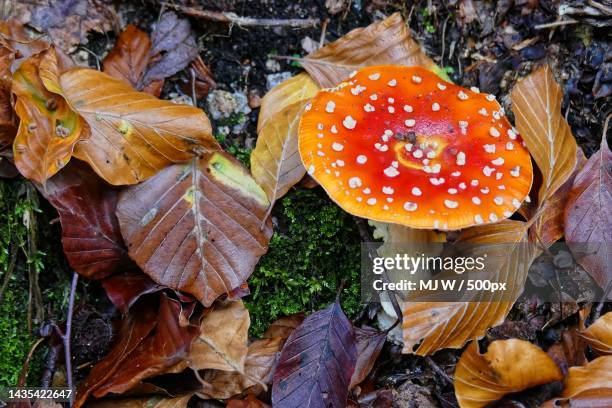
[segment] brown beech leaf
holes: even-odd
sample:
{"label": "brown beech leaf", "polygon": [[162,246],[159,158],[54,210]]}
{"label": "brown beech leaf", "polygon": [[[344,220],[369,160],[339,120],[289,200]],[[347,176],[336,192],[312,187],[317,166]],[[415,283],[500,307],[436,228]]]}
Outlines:
{"label": "brown beech leaf", "polygon": [[307,73],[300,73],[276,86],[266,93],[261,102],[260,112],[258,118],[257,132],[259,133],[266,123],[276,118],[279,113],[288,107],[299,102],[303,102],[310,99],[318,92],[319,88]]}
{"label": "brown beech leaf", "polygon": [[293,331],[304,321],[305,315],[303,312],[300,312],[292,315],[286,316],[280,318],[274,322],[267,328],[262,337],[265,338],[270,338],[279,337],[286,340]]}
{"label": "brown beech leaf", "polygon": [[556,83],[549,67],[545,66],[532,73],[517,84],[511,92],[512,108],[516,118],[516,125],[528,148],[543,176],[543,181],[538,194],[538,204],[541,206],[563,185],[573,172],[577,161],[577,145],[570,128],[563,116],[561,110],[561,106],[563,95],[561,87]]}
{"label": "brown beech leaf", "polygon": [[271,221],[261,227],[269,202],[264,192],[250,176],[241,164],[226,153],[215,152],[207,154],[186,164],[169,166],[147,181],[122,191],[117,209],[121,230],[131,257],[142,269],[158,283],[192,294],[209,307],[217,297],[238,287],[249,277],[260,256],[266,252],[272,232]]}
{"label": "brown beech leaf", "polygon": [[576,260],[602,288],[606,288],[612,281],[612,260],[610,254],[612,235],[612,154],[607,143],[606,137],[604,133],[599,151],[593,154],[576,177],[573,184],[565,211],[565,229],[566,241]]}
{"label": "brown beech leaf", "polygon": [[99,279],[118,271],[118,269],[131,264],[120,233],[119,224],[115,213],[118,197],[118,190],[108,185],[83,163],[78,161],[73,161],[66,169],[48,181],[45,188],[41,191],[58,212],[62,228],[62,243],[65,254],[71,267],[80,274],[88,278]]}
{"label": "brown beech leaf", "polygon": [[251,155],[251,170],[254,178],[261,185],[270,201],[270,210],[278,198],[282,197],[289,189],[302,179],[306,172],[301,160],[298,148],[298,140],[297,135],[301,112],[304,108],[305,102],[292,105],[282,111],[271,120],[266,123],[258,135],[256,146]]}
{"label": "brown beech leaf", "polygon": [[477,408],[486,406],[508,394],[524,390],[536,386],[563,379],[563,375],[555,363],[543,350],[527,341],[515,339],[497,340],[490,344],[486,353],[480,355],[477,342],[472,342],[463,353],[456,367],[454,378],[455,392],[460,408]]}
{"label": "brown beech leaf", "polygon": [[270,406],[257,399],[253,394],[249,394],[246,398],[241,400],[235,399],[229,400],[226,407],[229,408],[269,408]]}
{"label": "brown beech leaf", "polygon": [[74,153],[75,157],[88,162],[96,172],[109,183],[117,185],[138,183],[171,164],[188,161],[196,154],[219,149],[219,145],[212,136],[210,122],[204,113],[198,108],[157,99],[148,94],[136,91],[124,82],[97,71],[84,68],[77,68],[64,73],[60,76],[57,85],[72,108],[84,118],[90,129],[89,137],[79,142]]}
{"label": "brown beech leaf", "polygon": [[210,369],[243,372],[246,357],[248,350],[247,344],[248,340],[248,329],[250,325],[250,319],[248,311],[241,301],[226,301],[228,302],[217,303],[205,311],[200,326],[200,332],[192,344],[190,352],[187,358],[187,364],[194,370]]}
{"label": "brown beech leaf", "polygon": [[300,326],[290,335],[282,349],[278,364],[274,372],[272,392],[272,402],[274,406],[290,408],[297,407],[323,408],[328,407],[346,407],[350,381],[357,360],[353,327],[344,314],[337,301],[325,309],[314,313],[306,318]]}
{"label": "brown beech leaf", "polygon": [[418,343],[417,355],[427,355],[443,348],[461,348],[468,340],[481,338],[489,328],[501,324],[512,307],[514,302],[522,292],[530,264],[539,253],[533,245],[526,245],[528,224],[518,221],[506,220],[499,223],[470,228],[460,234],[458,243],[474,244],[469,252],[461,256],[488,256],[487,271],[492,274],[491,280],[501,282],[507,282],[507,288],[501,300],[499,293],[483,292],[471,292],[466,302],[421,302],[409,301],[402,303],[403,320],[402,324],[404,345],[403,353],[413,353]]}
{"label": "brown beech leaf", "polygon": [[590,408],[607,408],[612,406],[612,356],[601,356],[581,367],[570,367],[568,376],[565,380],[564,389],[560,397],[549,401],[542,405],[542,408],[565,407]]}
{"label": "brown beech leaf", "polygon": [[382,332],[369,327],[360,328],[358,327],[353,327],[355,338],[357,357],[355,368],[355,370],[352,376],[349,388],[351,389],[362,382],[371,371],[386,340],[387,334],[386,332]]}
{"label": "brown beech leaf", "polygon": [[612,312],[608,312],[597,320],[586,330],[580,333],[582,336],[593,350],[600,355],[612,355]]}
{"label": "brown beech leaf", "polygon": [[192,394],[188,394],[171,398],[159,396],[153,396],[145,398],[115,398],[93,402],[88,404],[88,407],[95,408],[187,408],[189,400],[192,398]]}
{"label": "brown beech leaf", "polygon": [[103,397],[109,393],[122,394],[138,384],[143,379],[164,373],[186,357],[190,344],[197,334],[197,327],[185,325],[181,321],[182,306],[180,302],[170,298],[163,292],[160,296],[160,304],[156,319],[155,330],[147,337],[130,353],[121,361],[113,375],[100,384],[93,390],[92,395],[97,398]]}
{"label": "brown beech leaf", "polygon": [[[18,131],[13,145],[15,165],[24,176],[42,184],[67,164],[71,157],[76,144],[83,131],[83,121],[68,105],[61,96],[48,91],[39,77],[39,68],[44,56],[39,54],[23,62],[13,77],[13,93],[17,96],[15,110],[20,119]],[[54,49],[50,49],[46,53],[54,53]]]}
{"label": "brown beech leaf", "polygon": [[355,29],[334,42],[315,51],[299,60],[305,69],[322,88],[330,88],[347,78],[351,72],[365,66],[376,65],[391,65],[422,66],[435,72],[440,75],[444,75],[436,65],[421,49],[419,45],[410,35],[405,22],[399,13],[395,13],[384,20],[374,23],[367,27]]}
{"label": "brown beech leaf", "polygon": [[141,87],[141,81],[148,65],[151,60],[151,41],[146,33],[129,24],[119,36],[113,48],[105,58],[103,62],[103,71],[109,75],[123,80],[128,84],[135,88],[151,94],[157,97],[160,95],[163,85],[163,79],[153,81],[144,88]]}
{"label": "brown beech leaf", "polygon": [[539,216],[532,226],[529,231],[530,242],[532,242],[549,247],[564,236],[564,215],[570,192],[575,178],[578,173],[584,166],[587,160],[581,149],[578,149],[576,167],[570,176],[562,186],[543,203]]}
{"label": "brown beech leaf", "polygon": [[243,373],[214,370],[205,370],[203,379],[207,384],[197,394],[202,398],[226,399],[240,394],[248,390],[257,393],[264,390],[262,385],[271,383],[273,370],[279,354],[285,340],[279,337],[274,338],[258,340],[249,345]]}

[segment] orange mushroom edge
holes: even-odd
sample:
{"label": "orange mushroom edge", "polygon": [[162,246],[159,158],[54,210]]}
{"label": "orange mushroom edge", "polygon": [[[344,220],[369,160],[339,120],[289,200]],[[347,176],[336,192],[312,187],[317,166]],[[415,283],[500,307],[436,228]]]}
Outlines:
{"label": "orange mushroom edge", "polygon": [[299,150],[304,165],[308,172],[343,210],[360,217],[423,229],[455,230],[481,224],[493,223],[511,216],[528,196],[532,184],[533,170],[530,155],[517,131],[512,127],[494,96],[481,93],[475,88],[467,89],[444,81],[425,68],[400,66],[371,66],[352,73],[349,79],[334,88],[321,90],[307,106],[300,122],[299,133]]}

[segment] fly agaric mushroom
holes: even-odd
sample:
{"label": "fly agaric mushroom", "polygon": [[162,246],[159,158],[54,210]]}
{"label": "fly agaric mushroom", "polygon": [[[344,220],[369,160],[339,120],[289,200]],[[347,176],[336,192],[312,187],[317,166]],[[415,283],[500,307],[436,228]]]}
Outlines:
{"label": "fly agaric mushroom", "polygon": [[421,67],[371,66],[352,74],[349,80],[332,89],[322,90],[311,101],[301,119],[299,133],[299,150],[303,163],[310,174],[344,210],[358,216],[379,221],[402,224],[413,228],[455,230],[479,224],[492,223],[511,216],[528,196],[532,182],[531,158],[516,130],[512,127],[494,96],[480,93],[476,88],[468,89],[443,81],[433,73]]}

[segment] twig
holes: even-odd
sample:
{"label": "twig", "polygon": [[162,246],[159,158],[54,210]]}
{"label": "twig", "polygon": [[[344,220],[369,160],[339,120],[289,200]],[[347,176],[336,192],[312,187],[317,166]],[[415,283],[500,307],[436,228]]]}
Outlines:
{"label": "twig", "polygon": [[167,7],[193,17],[205,19],[213,21],[234,24],[241,27],[278,27],[307,28],[316,27],[320,22],[320,20],[311,18],[305,19],[277,19],[261,18],[263,19],[239,16],[232,12],[219,12],[207,10],[203,10],[192,7],[186,7],[174,4],[164,3],[162,4]]}
{"label": "twig", "polygon": [[67,385],[71,390],[73,387],[72,368],[71,361],[71,336],[72,322],[74,310],[74,305],[77,285],[79,276],[77,272],[73,272],[73,274],[70,292],[67,315],[65,332],[61,336],[63,341],[65,358]]}
{"label": "twig", "polygon": [[453,385],[453,381],[447,373],[440,367],[435,362],[431,357],[427,356],[426,355],[425,360],[426,362],[433,371],[448,385]]}

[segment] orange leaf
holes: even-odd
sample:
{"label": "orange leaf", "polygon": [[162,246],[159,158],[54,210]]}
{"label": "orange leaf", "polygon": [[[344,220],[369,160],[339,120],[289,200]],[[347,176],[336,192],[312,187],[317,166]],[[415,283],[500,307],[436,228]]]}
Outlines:
{"label": "orange leaf", "polygon": [[486,406],[508,394],[521,391],[535,386],[563,379],[563,375],[555,363],[544,351],[527,341],[516,339],[494,341],[489,346],[487,352],[483,354],[479,353],[477,341],[470,344],[463,353],[456,367],[455,376],[455,392],[460,408],[477,408]]}
{"label": "orange leaf", "polygon": [[[23,62],[13,76],[13,92],[17,97],[15,110],[20,119],[18,132],[13,145],[15,163],[20,172],[26,177],[42,184],[66,165],[72,156],[75,145],[79,139],[83,130],[83,123],[80,117],[72,111],[66,102],[61,96],[48,91],[39,77],[39,66],[44,57],[40,54]],[[46,55],[54,54],[54,50],[47,51]]]}
{"label": "orange leaf", "polygon": [[592,349],[601,355],[612,355],[612,312],[609,312],[602,316],[586,330],[580,333]]}
{"label": "orange leaf", "polygon": [[163,168],[171,164],[188,161],[195,155],[219,149],[219,145],[212,136],[210,123],[204,112],[197,108],[157,99],[148,94],[136,91],[124,82],[97,71],[89,69],[79,68],[68,71],[60,76],[58,85],[71,107],[84,118],[91,130],[89,137],[76,145],[75,157],[88,162],[99,175],[110,183],[116,185],[137,183],[155,174]]}

